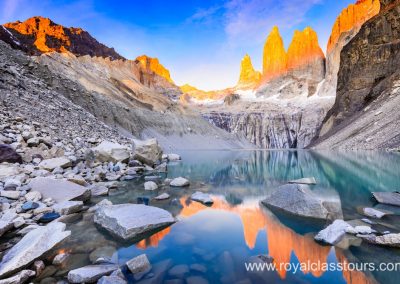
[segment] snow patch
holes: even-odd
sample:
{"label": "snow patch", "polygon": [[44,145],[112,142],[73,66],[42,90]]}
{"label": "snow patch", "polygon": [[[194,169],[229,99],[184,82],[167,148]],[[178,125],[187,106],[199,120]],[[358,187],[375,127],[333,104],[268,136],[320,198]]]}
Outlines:
{"label": "snow patch", "polygon": [[19,41],[16,39],[15,38],[13,34],[5,27],[2,25],[0,26],[9,34],[11,39],[15,44],[19,46],[21,45]]}

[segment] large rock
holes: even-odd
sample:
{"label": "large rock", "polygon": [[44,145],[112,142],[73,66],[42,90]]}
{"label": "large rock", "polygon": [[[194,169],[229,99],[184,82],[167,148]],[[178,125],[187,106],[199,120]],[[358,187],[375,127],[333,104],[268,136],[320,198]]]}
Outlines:
{"label": "large rock", "polygon": [[372,192],[373,196],[379,203],[397,206],[400,206],[400,193],[394,192]]}
{"label": "large rock", "polygon": [[175,220],[170,213],[160,208],[138,204],[122,204],[120,205],[102,206],[97,209],[94,218],[94,222],[111,233],[125,240],[131,239],[145,232],[161,228],[175,222]]}
{"label": "large rock", "polygon": [[350,225],[346,222],[342,220],[335,220],[334,222],[324,229],[319,232],[314,238],[315,240],[329,244],[333,245],[339,242],[346,233],[347,231],[351,231],[353,229],[351,225]]}
{"label": "large rock", "polygon": [[195,201],[200,202],[204,204],[213,204],[213,201],[209,194],[204,193],[200,192],[196,192],[191,195],[191,199]]}
{"label": "large rock", "polygon": [[379,236],[371,235],[357,235],[357,236],[370,243],[379,245],[384,246],[400,248],[400,233],[395,234],[394,233],[390,234],[387,234]]}
{"label": "large rock", "polygon": [[70,235],[71,231],[65,231],[66,225],[58,222],[48,224],[47,226],[42,226],[28,233],[13,247],[5,254],[0,264],[0,277],[7,276],[29,265],[34,261],[42,256]]}
{"label": "large rock", "polygon": [[58,203],[65,201],[73,200],[78,201],[85,201],[89,199],[91,193],[90,189],[84,187],[66,180],[60,180],[44,177],[38,177],[33,179],[32,179],[29,185],[31,187],[31,191],[36,191],[41,193],[43,199],[51,198]]}
{"label": "large rock", "polygon": [[11,146],[3,144],[0,144],[0,163],[6,162],[11,163],[22,163],[22,158]]}
{"label": "large rock", "polygon": [[336,202],[332,202],[324,201],[321,197],[316,195],[307,185],[295,184],[287,184],[279,187],[270,194],[262,203],[267,206],[273,207],[298,216],[319,219],[332,219],[342,215],[340,201]]}
{"label": "large rock", "polygon": [[95,152],[97,160],[101,161],[102,162],[115,162],[113,163],[121,162],[125,162],[129,160],[130,154],[127,148],[117,143],[115,143],[108,141],[102,141],[97,147],[93,148]]}
{"label": "large rock", "polygon": [[189,186],[190,184],[189,180],[186,179],[182,177],[177,177],[179,178],[175,178],[170,182],[170,186],[175,187],[182,187]]}
{"label": "large rock", "polygon": [[5,233],[14,227],[13,220],[17,218],[19,216],[15,213],[10,211],[3,214],[0,219],[0,237]]}
{"label": "large rock", "polygon": [[90,265],[76,269],[72,270],[68,273],[68,281],[71,283],[94,283],[98,280],[103,276],[111,274],[111,273],[117,269],[118,269],[118,266],[113,264],[109,264],[111,265]]}
{"label": "large rock", "polygon": [[156,139],[150,139],[139,143],[133,144],[134,159],[135,159],[150,166],[152,166],[161,160],[163,152]]}
{"label": "large rock", "polygon": [[71,166],[72,165],[71,160],[66,157],[57,157],[59,158],[54,158],[43,160],[39,165],[40,167],[49,171],[52,171],[56,168],[67,168]]}
{"label": "large rock", "polygon": [[0,164],[0,179],[11,176],[18,175],[21,171],[21,170],[18,166],[10,164]]}
{"label": "large rock", "polygon": [[314,177],[310,177],[308,178],[303,178],[289,181],[288,183],[300,184],[315,185],[316,183],[316,181]]}

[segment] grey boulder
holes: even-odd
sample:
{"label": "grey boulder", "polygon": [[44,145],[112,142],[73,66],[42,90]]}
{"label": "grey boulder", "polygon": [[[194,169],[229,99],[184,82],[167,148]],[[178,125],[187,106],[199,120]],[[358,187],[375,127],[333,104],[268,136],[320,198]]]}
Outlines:
{"label": "grey boulder", "polygon": [[140,255],[128,261],[127,262],[126,264],[128,268],[133,274],[137,273],[141,273],[149,271],[151,269],[151,265],[145,253]]}
{"label": "grey boulder", "polygon": [[394,192],[372,192],[373,196],[379,203],[397,206],[400,206],[400,193]]}
{"label": "grey boulder", "polygon": [[314,185],[316,184],[316,181],[314,177],[310,177],[306,178],[303,178],[295,180],[292,180],[287,183],[297,184],[301,184]]}
{"label": "grey boulder", "polygon": [[131,239],[143,233],[161,228],[170,225],[176,221],[170,213],[162,209],[156,207],[148,206],[141,204],[119,204],[121,205],[102,206],[97,209],[94,218],[94,222],[112,234],[117,236],[125,240]]}
{"label": "grey boulder", "polygon": [[94,283],[102,277],[110,274],[117,269],[118,269],[118,266],[113,264],[109,264],[111,265],[90,265],[76,269],[72,270],[68,273],[68,281],[71,283]]}
{"label": "grey boulder", "polygon": [[339,220],[336,220],[331,224],[327,227],[319,232],[314,238],[315,240],[328,244],[334,245],[339,242],[348,231],[352,231],[353,227],[346,222],[342,220],[338,219]]}
{"label": "grey boulder", "polygon": [[54,158],[43,160],[44,161],[40,162],[39,167],[49,171],[52,171],[57,168],[67,168],[71,166],[72,165],[71,160],[66,157],[57,157],[59,158]]}
{"label": "grey boulder", "polygon": [[83,202],[81,201],[63,201],[63,202],[53,205],[53,210],[61,215],[67,215],[71,214],[76,213],[82,210],[83,206]]}
{"label": "grey boulder", "polygon": [[120,162],[125,162],[129,160],[130,154],[127,148],[117,143],[115,143],[108,141],[103,141],[96,147],[92,149],[94,150],[96,157],[96,159],[100,161],[101,162],[111,162],[115,163]]}
{"label": "grey boulder", "polygon": [[204,193],[197,191],[191,195],[191,199],[198,202],[205,204],[213,204],[213,201],[209,194]]}
{"label": "grey boulder", "polygon": [[378,245],[391,247],[400,248],[400,233],[390,233],[392,234],[387,234],[379,236],[371,235],[358,235],[356,236],[361,238],[369,243]]}
{"label": "grey boulder", "polygon": [[182,177],[176,177],[178,178],[174,178],[169,184],[170,186],[175,187],[182,187],[189,186],[190,184],[189,180],[186,179]]}
{"label": "grey boulder", "polygon": [[3,279],[0,280],[0,284],[20,284],[25,283],[28,279],[36,275],[35,271],[31,270],[23,270],[9,278]]}
{"label": "grey boulder", "polygon": [[161,160],[163,152],[156,139],[148,139],[150,140],[142,141],[137,141],[136,145],[135,142],[133,145],[134,159],[139,161],[147,165],[152,166]]}

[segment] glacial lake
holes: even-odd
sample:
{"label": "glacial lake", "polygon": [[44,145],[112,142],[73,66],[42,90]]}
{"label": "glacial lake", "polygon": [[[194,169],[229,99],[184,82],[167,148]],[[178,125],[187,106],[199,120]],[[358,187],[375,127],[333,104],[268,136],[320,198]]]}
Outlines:
{"label": "glacial lake", "polygon": [[[62,269],[48,266],[38,281],[46,276],[61,279],[71,270],[91,263],[90,259],[95,257],[94,250],[108,252],[112,261],[122,264],[138,255],[146,253],[152,265],[152,271],[141,280],[129,279],[131,283],[208,283],[248,283],[399,283],[400,270],[391,272],[373,271],[325,271],[321,269],[295,272],[282,270],[267,272],[247,272],[245,265],[261,255],[271,255],[275,264],[284,263],[374,263],[378,267],[379,263],[400,262],[400,249],[385,248],[350,239],[339,247],[323,246],[314,241],[313,237],[326,223],[295,218],[265,207],[259,203],[271,190],[293,179],[315,176],[318,184],[310,187],[317,193],[340,202],[345,220],[361,219],[366,217],[358,213],[361,207],[381,207],[371,198],[371,192],[400,190],[400,154],[382,152],[282,151],[181,151],[182,161],[170,163],[167,173],[162,178],[187,177],[191,182],[190,188],[172,188],[168,186],[153,192],[146,192],[143,188],[144,179],[126,182],[119,188],[111,191],[107,198],[115,204],[124,203],[137,203],[137,197],[149,197],[151,205],[163,208],[171,213],[180,221],[135,243],[124,243],[95,228],[91,214],[85,213],[76,220],[71,220],[68,229],[73,231],[72,237],[56,251],[68,251],[72,255]],[[395,214],[379,220],[371,219],[382,224],[372,226],[380,231],[400,232],[400,216]],[[197,190],[211,194],[215,204],[208,207],[190,200],[190,195]],[[171,196],[170,200],[158,201],[151,198],[167,191]],[[389,208],[395,213],[400,214],[400,208]],[[179,278],[184,281],[167,282]],[[93,200],[99,201],[105,197]]]}

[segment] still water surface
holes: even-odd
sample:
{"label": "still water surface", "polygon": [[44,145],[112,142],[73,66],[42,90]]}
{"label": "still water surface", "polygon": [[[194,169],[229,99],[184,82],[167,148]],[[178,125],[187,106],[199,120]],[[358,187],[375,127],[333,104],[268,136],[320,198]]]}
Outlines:
{"label": "still water surface", "polygon": [[[166,209],[179,219],[177,223],[136,243],[122,243],[93,226],[92,215],[86,213],[67,227],[73,231],[71,239],[60,249],[70,252],[72,256],[65,267],[54,272],[48,267],[46,273],[60,279],[67,271],[90,263],[95,256],[94,250],[107,252],[112,260],[121,264],[142,253],[146,253],[153,266],[152,271],[140,283],[168,283],[168,280],[182,279],[187,283],[241,283],[399,283],[400,272],[324,271],[320,269],[296,272],[281,270],[274,272],[252,273],[246,271],[245,264],[258,255],[270,255],[277,265],[281,263],[361,263],[400,262],[400,250],[384,248],[356,242],[350,248],[344,244],[341,248],[319,245],[312,238],[325,224],[290,217],[279,212],[273,212],[261,205],[260,201],[274,188],[292,179],[314,176],[319,183],[311,188],[319,194],[340,201],[345,220],[365,218],[358,213],[360,207],[377,205],[371,198],[371,191],[391,191],[400,189],[400,155],[396,153],[374,152],[328,152],[294,151],[191,151],[179,153],[184,160],[169,164],[168,178],[183,176],[190,179],[192,185],[187,189],[166,187],[153,192],[144,192],[142,179],[124,183],[119,189],[112,192],[108,198],[114,203],[137,203],[137,197],[154,197],[163,192],[169,192],[171,200],[161,201],[151,200],[149,204]],[[189,195],[197,190],[210,193],[215,203],[209,207],[190,200]],[[380,230],[400,231],[400,219],[397,214],[381,220]],[[178,265],[178,276],[169,270]],[[392,208],[396,213],[400,213],[397,208]]]}

